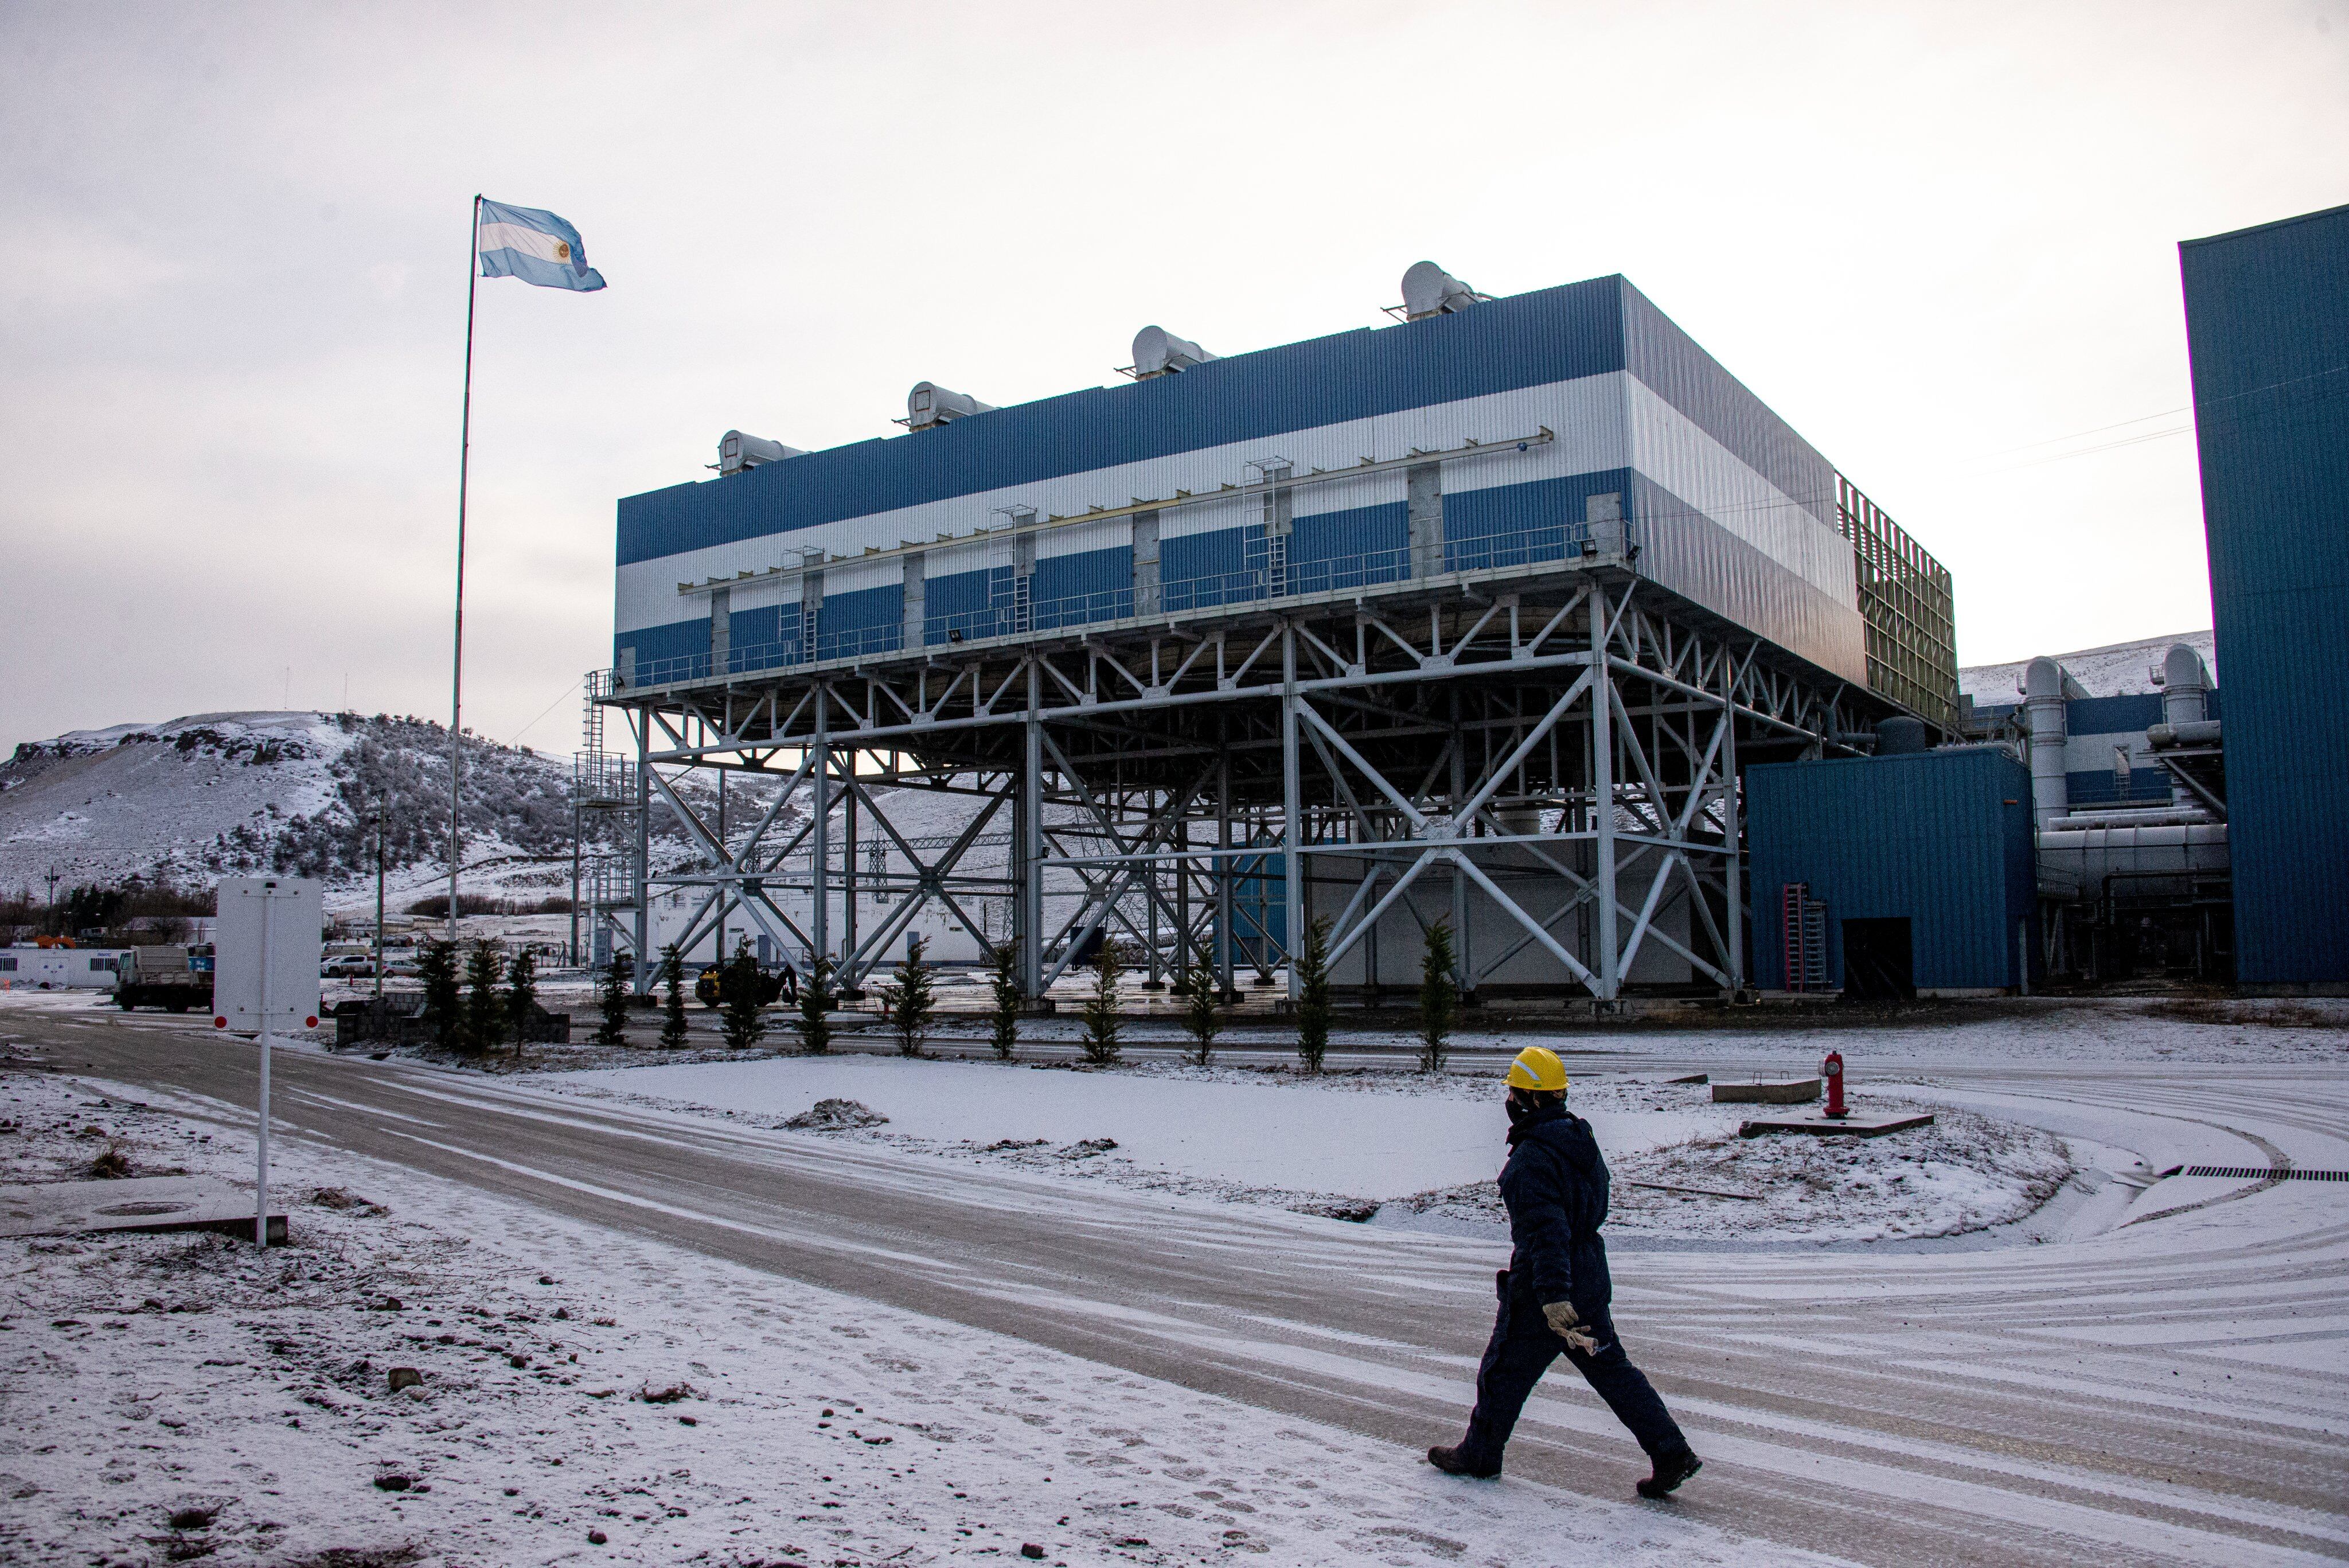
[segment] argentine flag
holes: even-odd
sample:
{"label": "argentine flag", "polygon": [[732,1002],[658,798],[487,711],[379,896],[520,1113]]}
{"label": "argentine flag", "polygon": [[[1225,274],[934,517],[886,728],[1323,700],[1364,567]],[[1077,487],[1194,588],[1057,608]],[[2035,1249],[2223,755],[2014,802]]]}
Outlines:
{"label": "argentine flag", "polygon": [[533,285],[585,292],[605,287],[602,275],[586,265],[581,239],[574,226],[551,212],[511,206],[482,199],[477,222],[476,241],[481,276],[514,276]]}

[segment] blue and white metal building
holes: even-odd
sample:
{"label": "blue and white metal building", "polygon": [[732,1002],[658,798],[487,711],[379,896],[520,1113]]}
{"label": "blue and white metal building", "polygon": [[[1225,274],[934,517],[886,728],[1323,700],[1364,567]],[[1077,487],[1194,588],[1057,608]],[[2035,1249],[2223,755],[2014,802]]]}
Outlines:
{"label": "blue and white metal building", "polygon": [[[1415,974],[1421,930],[1450,923],[1466,986],[1579,987],[1608,1002],[1636,982],[1732,989],[1745,983],[1737,772],[1746,760],[1840,753],[1886,713],[1955,711],[1947,575],[1788,426],[1619,276],[1491,300],[1424,262],[1405,276],[1406,321],[1222,358],[1154,327],[1136,338],[1133,380],[1001,410],[925,381],[909,397],[906,434],[813,452],[730,432],[717,479],[630,496],[619,504],[614,665],[593,678],[598,710],[626,716],[636,755],[589,761],[585,794],[615,806],[674,810],[706,846],[708,910],[860,976],[927,901],[968,924],[974,901],[1008,899],[1032,992],[1102,929],[1159,952],[1211,941],[1228,985],[1236,867],[1279,883],[1283,941],[1326,917],[1341,981],[1375,988]],[[840,846],[859,814],[895,840],[873,795],[875,782],[969,792],[978,802],[966,839],[929,856],[900,839],[889,919],[853,935],[859,866]],[[667,787],[667,769],[748,768],[810,786],[813,809],[788,837],[764,822],[721,839]],[[642,866],[606,902],[642,941]],[[973,853],[1005,815],[1004,854]],[[1047,888],[1069,915],[1044,928]]]}

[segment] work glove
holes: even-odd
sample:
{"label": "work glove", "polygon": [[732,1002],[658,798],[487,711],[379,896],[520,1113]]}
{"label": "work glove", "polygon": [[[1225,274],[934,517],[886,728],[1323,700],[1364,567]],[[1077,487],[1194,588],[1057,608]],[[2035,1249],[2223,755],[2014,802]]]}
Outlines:
{"label": "work glove", "polygon": [[1599,1346],[1595,1337],[1579,1325],[1581,1321],[1570,1302],[1560,1301],[1545,1304],[1542,1309],[1547,1326],[1570,1347],[1586,1355],[1595,1354]]}

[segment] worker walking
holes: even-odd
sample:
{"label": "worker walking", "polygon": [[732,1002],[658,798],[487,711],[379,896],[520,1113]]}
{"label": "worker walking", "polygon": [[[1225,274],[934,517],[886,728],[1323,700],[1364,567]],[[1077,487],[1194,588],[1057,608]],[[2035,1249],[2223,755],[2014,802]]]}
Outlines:
{"label": "worker walking", "polygon": [[1611,1285],[1600,1231],[1608,1210],[1609,1176],[1588,1125],[1567,1110],[1568,1074],[1556,1054],[1537,1045],[1520,1052],[1506,1075],[1509,1153],[1498,1183],[1513,1232],[1512,1266],[1497,1274],[1498,1314],[1476,1380],[1477,1399],[1464,1437],[1457,1446],[1431,1448],[1428,1461],[1447,1473],[1489,1480],[1501,1472],[1504,1449],[1527,1397],[1561,1351],[1635,1437],[1652,1462],[1654,1473],[1636,1484],[1640,1496],[1661,1499],[1699,1470],[1701,1463],[1654,1390],[1618,1342],[1609,1314]]}

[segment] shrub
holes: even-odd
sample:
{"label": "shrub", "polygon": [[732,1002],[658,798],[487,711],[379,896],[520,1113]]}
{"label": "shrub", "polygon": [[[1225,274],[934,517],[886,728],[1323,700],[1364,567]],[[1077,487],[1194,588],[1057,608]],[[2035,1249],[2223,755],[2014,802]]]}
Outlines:
{"label": "shrub", "polygon": [[757,1044],[767,1030],[762,1018],[764,977],[746,942],[726,965],[720,981],[721,1007],[721,1029],[728,1047],[744,1050]]}
{"label": "shrub", "polygon": [[1203,952],[1189,957],[1176,976],[1175,985],[1184,1000],[1183,1023],[1195,1043],[1193,1061],[1203,1068],[1210,1064],[1214,1041],[1223,1026],[1217,977]]}
{"label": "shrub", "polygon": [[540,1009],[535,986],[535,954],[525,946],[517,952],[508,966],[505,1005],[508,1032],[518,1054],[536,1023]]}
{"label": "shrub", "polygon": [[909,939],[905,958],[896,969],[892,1025],[901,1055],[911,1057],[921,1054],[922,1037],[936,1010],[932,969],[926,960],[926,940],[918,935]]}
{"label": "shrub", "polygon": [[465,967],[467,992],[460,1032],[460,1049],[470,1054],[483,1054],[494,1049],[505,1040],[507,1018],[504,998],[498,992],[506,967],[500,944],[493,939],[481,937],[471,945]]}
{"label": "shrub", "polygon": [[1454,971],[1455,960],[1449,925],[1440,920],[1427,929],[1418,1001],[1420,1048],[1419,1062],[1422,1072],[1434,1073],[1442,1070],[1448,1054],[1448,1040],[1458,1012],[1459,992]]}
{"label": "shrub", "polygon": [[1094,990],[1084,1004],[1082,1014],[1084,1032],[1081,1044],[1085,1061],[1098,1066],[1116,1064],[1120,1054],[1118,1003],[1118,983],[1123,966],[1123,947],[1118,941],[1103,940],[1096,955]]}
{"label": "shrub", "polygon": [[663,959],[660,979],[665,993],[664,1017],[659,1037],[662,1046],[669,1048],[681,1048],[688,1043],[688,1015],[683,997],[683,961],[676,943],[670,943],[662,950]]}
{"label": "shrub", "polygon": [[626,1029],[632,968],[628,954],[615,951],[601,979],[598,999],[600,1021],[594,1038],[596,1044],[611,1046],[626,1044]]}
{"label": "shrub", "polygon": [[988,956],[991,970],[990,1044],[998,1060],[1012,1061],[1016,1049],[1021,997],[1019,971],[1019,950],[1016,943],[1009,940],[988,947]]}
{"label": "shrub", "polygon": [[1297,1012],[1299,1057],[1309,1074],[1320,1074],[1329,1042],[1331,1016],[1331,999],[1328,955],[1329,919],[1325,917],[1312,920],[1307,929],[1302,951],[1294,961],[1299,991]]}
{"label": "shrub", "polygon": [[798,1015],[795,1025],[802,1050],[812,1054],[827,1054],[833,1036],[828,1015],[838,1001],[833,984],[833,966],[828,957],[813,956],[800,989]]}
{"label": "shrub", "polygon": [[445,939],[436,938],[425,940],[419,949],[417,967],[423,992],[423,1017],[432,1032],[435,1045],[446,1050],[456,1047],[460,1026],[460,997],[456,944]]}

